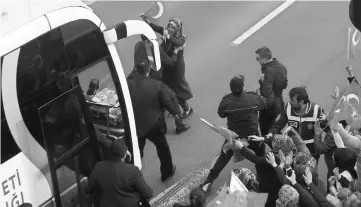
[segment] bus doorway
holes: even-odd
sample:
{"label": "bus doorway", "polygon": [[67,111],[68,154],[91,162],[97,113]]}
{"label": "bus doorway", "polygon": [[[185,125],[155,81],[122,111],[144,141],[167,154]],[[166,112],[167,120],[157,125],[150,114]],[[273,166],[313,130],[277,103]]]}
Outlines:
{"label": "bus doorway", "polygon": [[43,136],[47,153],[56,207],[75,206],[85,207],[93,205],[89,196],[85,196],[85,191],[87,178],[90,174],[96,162],[100,160],[100,156],[97,143],[94,127],[80,86],[77,86],[42,106],[38,108],[38,113],[40,118]]}

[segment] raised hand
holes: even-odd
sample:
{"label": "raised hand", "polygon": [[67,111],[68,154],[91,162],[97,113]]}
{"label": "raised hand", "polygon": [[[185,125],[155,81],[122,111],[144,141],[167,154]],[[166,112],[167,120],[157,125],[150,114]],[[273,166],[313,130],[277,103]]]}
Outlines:
{"label": "raised hand", "polygon": [[332,99],[336,100],[339,96],[339,90],[338,86],[336,86],[334,92],[335,93],[330,93]]}
{"label": "raised hand", "polygon": [[272,152],[268,152],[270,153],[267,153],[266,157],[266,161],[271,165],[274,167],[278,166],[277,165],[276,163],[274,154]]}
{"label": "raised hand", "polygon": [[142,21],[147,22],[145,23],[150,24],[150,21],[148,16],[143,13],[139,16],[144,20]]}
{"label": "raised hand", "polygon": [[264,141],[264,137],[260,137],[255,135],[252,135],[248,136],[248,139],[252,141]]}

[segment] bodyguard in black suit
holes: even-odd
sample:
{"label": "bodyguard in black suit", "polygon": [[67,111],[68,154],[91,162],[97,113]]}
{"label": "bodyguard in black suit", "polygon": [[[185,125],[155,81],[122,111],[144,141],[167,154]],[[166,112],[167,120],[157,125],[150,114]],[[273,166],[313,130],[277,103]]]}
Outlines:
{"label": "bodyguard in black suit", "polygon": [[95,192],[97,202],[99,207],[137,207],[142,200],[150,199],[153,195],[153,191],[145,181],[141,172],[137,167],[131,164],[123,163],[126,156],[127,148],[123,139],[113,141],[111,145],[112,155],[112,160],[100,162],[95,165],[94,169],[89,178],[88,183],[87,194],[94,194]]}
{"label": "bodyguard in black suit", "polygon": [[148,59],[140,60],[136,67],[137,76],[134,78],[128,81],[128,85],[132,101],[138,138],[140,153],[142,158],[146,139],[150,140],[156,147],[158,155],[161,165],[160,170],[162,175],[161,180],[164,181],[173,175],[176,167],[173,165],[171,153],[165,136],[167,129],[163,109],[164,108],[176,117],[177,126],[181,127],[184,131],[189,129],[189,125],[183,124],[180,118],[181,114],[175,93],[162,82],[149,77],[150,69]]}

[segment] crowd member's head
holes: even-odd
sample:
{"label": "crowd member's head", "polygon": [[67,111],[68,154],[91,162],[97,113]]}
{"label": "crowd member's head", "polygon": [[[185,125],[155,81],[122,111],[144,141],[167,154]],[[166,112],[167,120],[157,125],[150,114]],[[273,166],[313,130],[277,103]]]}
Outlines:
{"label": "crowd member's head", "polygon": [[190,207],[205,207],[206,205],[206,192],[201,188],[196,188],[192,190],[190,194]]}
{"label": "crowd member's head", "polygon": [[292,108],[297,109],[305,108],[310,101],[309,102],[309,97],[305,87],[293,87],[289,92],[289,103],[290,103]]}
{"label": "crowd member's head", "polygon": [[245,79],[243,75],[237,75],[239,76],[235,76],[231,79],[230,84],[230,88],[233,95],[239,95],[243,92],[244,82]]}
{"label": "crowd member's head", "polygon": [[348,188],[340,188],[339,190],[338,188],[337,195],[338,199],[342,202],[345,202],[348,197],[352,194],[351,190]]}
{"label": "crowd member's head", "polygon": [[286,184],[282,186],[278,193],[279,197],[276,201],[276,207],[298,207],[299,203],[299,196],[298,192],[294,188],[289,185]]}
{"label": "crowd member's head", "polygon": [[359,192],[355,192],[349,196],[344,203],[344,207],[360,207],[361,205],[361,193]]}
{"label": "crowd member's head", "polygon": [[[296,177],[296,179],[297,183],[301,184],[306,185],[303,175],[304,177],[306,170],[309,166],[305,164],[300,164],[302,165],[297,165],[294,169]],[[316,169],[309,168],[311,173],[312,173],[312,182],[316,185],[318,185],[318,174]]]}
{"label": "crowd member's head", "polygon": [[313,156],[311,154],[302,152],[298,152],[294,159],[294,163],[295,167],[302,164],[307,165],[311,169],[316,170],[317,162]]}
{"label": "crowd member's head", "polygon": [[296,154],[297,150],[295,145],[291,138],[288,136],[284,134],[278,134],[274,136],[274,140],[272,142],[272,150],[274,154],[279,154],[277,153],[281,150],[286,157],[290,152],[294,152],[292,153]]}
{"label": "crowd member's head", "polygon": [[148,61],[143,59],[144,60],[140,60],[136,65],[135,69],[138,75],[144,75],[148,76],[150,72],[150,68],[148,64]]}
{"label": "crowd member's head", "polygon": [[336,148],[333,155],[334,162],[336,166],[339,170],[339,173],[341,173],[347,170],[351,175],[353,179],[357,179],[357,173],[354,167],[355,167],[357,158],[357,156],[355,152],[348,148]]}
{"label": "crowd member's head", "polygon": [[117,158],[123,160],[126,158],[127,148],[127,147],[123,139],[117,139],[112,142],[111,147],[112,156],[115,158]]}
{"label": "crowd member's head", "polygon": [[258,185],[257,179],[256,177],[252,172],[252,171],[246,168],[238,168],[233,170],[233,172],[237,175],[240,180],[245,186],[248,190],[252,191],[256,191],[257,193]]}
{"label": "crowd member's head", "polygon": [[273,59],[271,50],[267,47],[265,46],[260,48],[255,51],[256,55],[256,59],[259,63],[261,66],[268,63]]}

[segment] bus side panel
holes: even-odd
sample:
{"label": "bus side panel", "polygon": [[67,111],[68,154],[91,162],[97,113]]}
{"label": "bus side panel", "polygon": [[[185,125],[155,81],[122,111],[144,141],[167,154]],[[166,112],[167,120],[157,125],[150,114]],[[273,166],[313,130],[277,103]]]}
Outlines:
{"label": "bus side panel", "polygon": [[2,183],[3,188],[3,192],[1,195],[1,202],[0,206],[17,206],[23,202],[27,202],[33,204],[33,206],[38,206],[45,202],[48,198],[52,197],[51,189],[48,183],[46,178],[38,168],[21,152],[6,162],[0,165],[1,178],[0,182]]}

